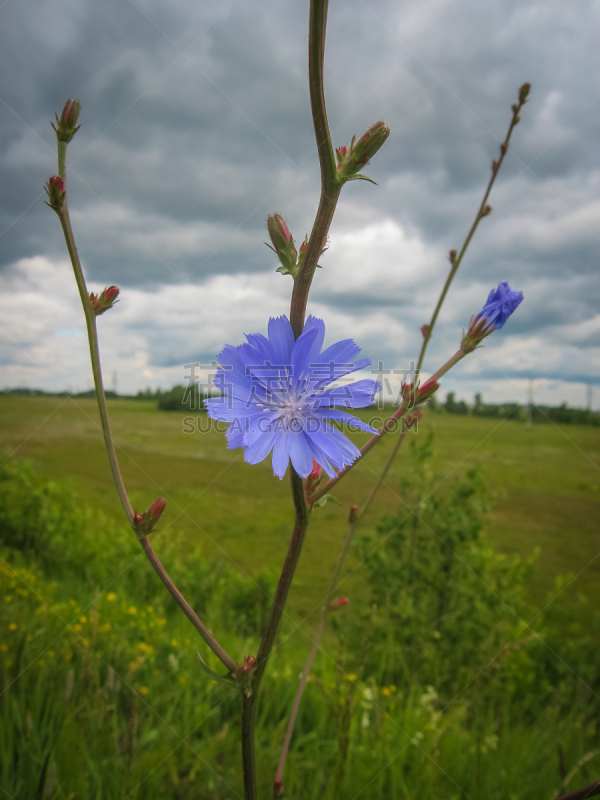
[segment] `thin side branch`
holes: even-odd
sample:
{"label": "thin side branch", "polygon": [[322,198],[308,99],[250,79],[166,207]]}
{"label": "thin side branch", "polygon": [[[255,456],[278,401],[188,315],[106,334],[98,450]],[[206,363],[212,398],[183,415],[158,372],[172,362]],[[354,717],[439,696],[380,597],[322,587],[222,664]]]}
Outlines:
{"label": "thin side branch", "polygon": [[[134,512],[128,496],[120,470],[111,430],[103,382],[96,324],[96,314],[91,304],[71,225],[66,197],[61,209],[57,211],[61,224],[74,273],[85,317],[95,389],[105,446],[112,475],[119,498],[129,523],[133,527]],[[207,644],[228,670],[235,674],[237,667],[234,661],[225,651],[208,630],[172,581],[146,537],[139,537],[139,541],[146,556],[175,601]],[[66,187],[66,143],[58,141],[58,157],[59,175]]]}

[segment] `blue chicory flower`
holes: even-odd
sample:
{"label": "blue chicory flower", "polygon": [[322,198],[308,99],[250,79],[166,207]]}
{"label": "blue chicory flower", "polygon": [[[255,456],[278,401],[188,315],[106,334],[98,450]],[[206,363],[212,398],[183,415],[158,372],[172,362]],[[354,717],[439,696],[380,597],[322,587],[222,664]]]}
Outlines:
{"label": "blue chicory flower", "polygon": [[499,284],[497,289],[493,289],[490,293],[482,311],[475,316],[475,320],[487,320],[487,328],[499,330],[503,327],[509,317],[516,309],[523,300],[523,292],[514,290],[510,286],[505,280]]}
{"label": "blue chicory flower", "polygon": [[290,459],[297,474],[304,478],[312,472],[314,459],[331,478],[340,470],[354,462],[361,452],[332,422],[347,422],[364,431],[377,432],[374,428],[338,407],[361,408],[371,405],[381,386],[375,381],[366,379],[334,386],[330,384],[372,364],[369,358],[352,362],[361,349],[351,340],[343,340],[321,352],[325,334],[325,326],[322,320],[309,317],[299,338],[295,340],[288,317],[283,316],[269,319],[268,338],[260,334],[246,335],[247,342],[236,347],[227,345],[218,356],[220,365],[214,383],[224,395],[205,400],[209,417],[230,424],[226,434],[229,449],[243,447],[246,462],[253,464],[261,462],[273,451],[272,461],[274,474],[283,479]]}

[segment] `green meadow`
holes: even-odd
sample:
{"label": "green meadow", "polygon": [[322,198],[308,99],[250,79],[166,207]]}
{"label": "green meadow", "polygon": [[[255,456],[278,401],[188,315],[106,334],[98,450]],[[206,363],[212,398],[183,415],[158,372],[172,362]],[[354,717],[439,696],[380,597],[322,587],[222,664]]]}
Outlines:
{"label": "green meadow", "polygon": [[[540,554],[531,584],[532,598],[540,604],[552,588],[556,574],[571,573],[578,576],[571,591],[597,592],[600,585],[600,429],[569,425],[544,424],[528,428],[521,422],[457,416],[425,412],[417,433],[409,432],[405,445],[433,433],[433,468],[441,485],[479,464],[496,498],[485,527],[492,543],[503,552],[528,556],[539,546]],[[135,508],[146,509],[157,496],[164,496],[169,502],[158,540],[172,528],[180,532],[181,540],[200,544],[207,556],[223,557],[248,575],[264,567],[277,569],[284,557],[293,518],[288,482],[273,478],[269,459],[256,467],[245,464],[240,451],[227,451],[224,436],[217,431],[184,433],[183,414],[156,411],[155,402],[109,401],[113,434],[118,447],[122,472]],[[7,397],[0,397],[0,453],[30,460],[38,473],[71,488],[84,502],[120,522],[122,513],[113,489],[94,399]],[[290,603],[299,614],[307,613],[319,599],[319,592],[325,587],[345,531],[347,508],[364,500],[394,445],[391,435],[335,489],[342,507],[330,504],[314,513]],[[404,446],[364,526],[369,530],[383,512],[395,513],[403,507],[400,484],[410,448]],[[343,592],[350,593],[361,579],[357,575],[344,584]],[[206,415],[198,415],[193,421],[197,430],[208,425]],[[365,433],[354,436],[357,445],[367,440]]]}
{"label": "green meadow", "polygon": [[[332,615],[302,703],[284,775],[285,800],[549,800],[597,780],[600,763],[600,668],[598,663],[600,556],[600,429],[456,416],[426,410],[416,432],[412,430],[371,511],[361,522],[337,594],[351,602]],[[242,796],[238,691],[205,675],[195,654],[200,650],[213,670],[220,669],[140,554],[113,490],[94,399],[0,396],[0,550],[0,790],[14,800],[226,800]],[[108,401],[123,475],[134,507],[143,511],[160,495],[169,502],[152,544],[194,607],[236,660],[255,652],[293,523],[289,483],[273,477],[269,461],[249,467],[237,451],[228,451],[222,431],[207,431],[207,417],[157,411],[154,401]],[[257,757],[260,797],[269,798],[290,708],[326,588],[346,530],[349,506],[363,503],[394,446],[392,434],[336,488],[337,504],[315,509],[280,633],[262,688],[257,725]]]}

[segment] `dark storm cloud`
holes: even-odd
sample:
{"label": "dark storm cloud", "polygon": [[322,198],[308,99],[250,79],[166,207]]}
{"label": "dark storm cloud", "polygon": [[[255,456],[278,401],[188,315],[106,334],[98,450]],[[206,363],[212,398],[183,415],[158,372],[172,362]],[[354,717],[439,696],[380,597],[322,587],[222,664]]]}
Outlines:
{"label": "dark storm cloud", "polygon": [[[78,246],[90,280],[149,290],[186,281],[201,291],[215,275],[258,275],[276,264],[264,245],[266,215],[281,210],[299,242],[310,229],[320,187],[306,76],[307,2],[258,4],[249,0],[178,4],[60,0],[50,6],[38,0],[8,1],[0,10],[3,68],[0,79],[0,180],[6,189],[0,194],[0,269],[7,270],[21,258],[64,259],[64,245],[56,218],[43,202],[42,185],[55,168],[54,140],[49,121],[69,95],[82,100],[82,127],[70,147],[69,197]],[[525,290],[527,299],[506,336],[544,335],[550,344],[565,338],[564,327],[595,318],[600,292],[597,276],[600,215],[597,134],[600,118],[597,81],[600,13],[592,4],[505,0],[485,4],[456,0],[331,2],[326,55],[326,91],[333,144],[345,143],[383,117],[393,134],[367,171],[380,186],[357,183],[345,187],[331,233],[331,241],[389,219],[426,248],[417,271],[409,267],[415,253],[399,238],[397,250],[384,253],[390,281],[368,259],[361,280],[351,280],[333,255],[324,257],[324,271],[337,269],[338,284],[318,272],[313,299],[322,309],[375,319],[387,314],[403,323],[412,346],[419,347],[418,329],[435,303],[431,293],[446,277],[448,249],[460,246],[479,203],[521,83],[529,79],[534,88],[491,198],[494,213],[483,221],[457,278],[445,320],[453,337],[501,278]],[[144,328],[157,366],[173,366],[188,357],[183,336],[176,345]],[[442,356],[442,328],[431,354]],[[598,346],[593,335],[581,347]],[[397,347],[386,348],[390,358],[396,357]]]}

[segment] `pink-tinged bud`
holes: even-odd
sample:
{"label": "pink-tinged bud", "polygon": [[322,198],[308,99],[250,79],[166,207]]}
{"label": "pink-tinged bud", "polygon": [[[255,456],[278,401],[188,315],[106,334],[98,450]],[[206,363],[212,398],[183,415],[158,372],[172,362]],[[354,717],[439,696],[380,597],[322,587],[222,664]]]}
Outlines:
{"label": "pink-tinged bud", "polygon": [[388,138],[390,131],[383,121],[379,121],[370,127],[358,140],[354,136],[349,149],[346,145],[336,148],[336,155],[338,163],[337,170],[341,178],[346,180],[350,179],[360,171],[380,149]]}
{"label": "pink-tinged bud", "polygon": [[484,217],[489,215],[492,211],[492,207],[488,204],[482,210],[480,214],[480,217]]}
{"label": "pink-tinged bud", "polygon": [[454,265],[455,261],[456,261],[457,253],[456,249],[451,249],[449,252],[449,257],[450,263]]}
{"label": "pink-tinged bud", "polygon": [[320,479],[322,475],[323,471],[321,465],[314,460],[313,461],[313,467],[311,472],[308,477],[311,478]]}
{"label": "pink-tinged bud", "polygon": [[428,380],[420,387],[418,392],[417,403],[421,403],[424,402],[434,395],[439,389],[440,385],[437,381],[433,380]]}
{"label": "pink-tinged bud", "polygon": [[411,409],[429,399],[439,388],[439,384],[435,381],[429,380],[419,387],[416,392],[413,383],[404,383],[401,389],[401,394],[404,408]]}
{"label": "pink-tinged bud", "polygon": [[46,185],[44,186],[49,199],[47,203],[50,207],[58,213],[61,211],[64,205],[66,195],[66,191],[63,180],[57,176],[51,176]]}
{"label": "pink-tinged bud", "polygon": [[273,788],[273,794],[274,798],[278,798],[282,797],[283,793],[283,785],[281,779],[277,779],[274,783]]}
{"label": "pink-tinged bud", "polygon": [[424,324],[421,328],[421,332],[424,339],[428,338],[430,330],[430,325],[428,324]]}
{"label": "pink-tinged bud", "polygon": [[305,492],[308,497],[312,496],[316,491],[323,476],[323,471],[321,466],[317,462],[313,460],[313,468],[308,477],[304,479],[304,486]]}
{"label": "pink-tinged bud", "polygon": [[66,103],[61,114],[60,118],[55,113],[56,125],[51,123],[56,133],[59,142],[69,143],[79,128],[77,124],[81,107],[78,101],[69,99]]}
{"label": "pink-tinged bud", "polygon": [[338,598],[331,602],[329,608],[331,612],[338,610],[345,606],[349,603],[349,598],[345,597],[343,598]]}
{"label": "pink-tinged bud", "polygon": [[119,294],[119,288],[113,285],[108,287],[98,296],[91,292],[89,296],[90,303],[95,312],[96,316],[100,315],[112,307],[115,303]]}
{"label": "pink-tinged bud", "polygon": [[410,423],[414,422],[416,420],[421,419],[423,414],[422,410],[418,409],[408,414],[404,417],[407,422]]}
{"label": "pink-tinged bud", "polygon": [[256,658],[249,656],[245,656],[243,664],[243,671],[247,672],[251,671],[257,664]]}
{"label": "pink-tinged bud", "polygon": [[349,523],[352,524],[357,520],[358,514],[358,506],[356,505],[352,505],[349,512]]}
{"label": "pink-tinged bud", "polygon": [[161,498],[157,498],[148,510],[142,513],[138,512],[134,512],[132,522],[132,526],[139,539],[146,537],[153,529],[164,511],[167,503],[165,499]]}
{"label": "pink-tinged bud", "polygon": [[298,254],[294,244],[293,238],[286,223],[281,214],[277,213],[267,217],[267,228],[272,244],[272,248],[276,253],[281,264],[277,271],[283,274],[290,274],[295,277],[298,270]]}
{"label": "pink-tinged bud", "polygon": [[156,521],[160,518],[166,507],[167,502],[164,498],[158,497],[150,507],[150,511],[152,518]]}

